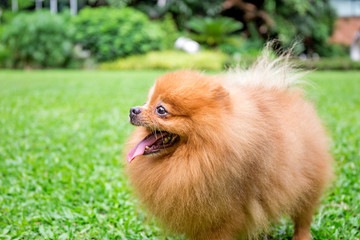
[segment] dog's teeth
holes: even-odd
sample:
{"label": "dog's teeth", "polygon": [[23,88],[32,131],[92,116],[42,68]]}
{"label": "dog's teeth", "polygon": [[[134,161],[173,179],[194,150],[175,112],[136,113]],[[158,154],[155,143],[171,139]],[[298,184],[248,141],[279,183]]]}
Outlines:
{"label": "dog's teeth", "polygon": [[150,149],[148,145],[147,147],[146,145],[145,150],[149,150]]}

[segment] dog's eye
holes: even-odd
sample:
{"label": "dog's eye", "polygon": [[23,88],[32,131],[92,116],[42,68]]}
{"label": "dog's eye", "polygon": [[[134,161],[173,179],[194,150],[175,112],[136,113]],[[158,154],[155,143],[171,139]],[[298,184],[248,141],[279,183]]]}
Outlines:
{"label": "dog's eye", "polygon": [[168,113],[164,107],[162,106],[158,106],[156,109],[156,113],[160,116],[164,116]]}

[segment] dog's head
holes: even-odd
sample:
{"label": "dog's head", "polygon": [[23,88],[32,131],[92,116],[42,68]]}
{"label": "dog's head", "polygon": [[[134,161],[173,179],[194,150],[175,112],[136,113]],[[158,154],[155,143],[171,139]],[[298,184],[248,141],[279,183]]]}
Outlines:
{"label": "dog's head", "polygon": [[202,129],[209,127],[216,129],[221,122],[221,120],[230,108],[230,99],[228,91],[222,87],[219,80],[196,72],[186,71],[165,74],[157,80],[154,86],[150,89],[147,101],[144,106],[131,107],[129,116],[130,122],[134,125],[143,127],[148,130],[148,135],[143,139],[128,153],[127,158],[130,163],[136,156],[150,154],[160,154],[164,152],[168,153],[175,150],[180,144],[184,144],[195,134],[201,133]]}

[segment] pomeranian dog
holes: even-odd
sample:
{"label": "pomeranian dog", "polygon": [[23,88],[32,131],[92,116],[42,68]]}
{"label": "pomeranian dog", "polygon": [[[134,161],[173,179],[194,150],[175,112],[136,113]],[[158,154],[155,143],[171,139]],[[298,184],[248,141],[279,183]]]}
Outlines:
{"label": "pomeranian dog", "polygon": [[331,157],[328,151],[328,138],[312,104],[304,99],[302,89],[296,86],[301,77],[293,70],[284,57],[272,60],[264,54],[249,70],[233,70],[218,76],[209,76],[193,71],[180,71],[166,74],[158,78],[149,92],[145,106],[131,107],[130,112],[130,122],[137,127],[129,140],[127,159],[129,163],[127,168],[130,180],[141,201],[166,229],[178,234],[183,234],[191,239],[207,240],[248,239],[253,239],[267,230],[267,226],[284,215],[290,216],[294,223],[293,239],[300,240],[311,239],[310,228],[314,211],[324,190],[332,175],[331,166]]}

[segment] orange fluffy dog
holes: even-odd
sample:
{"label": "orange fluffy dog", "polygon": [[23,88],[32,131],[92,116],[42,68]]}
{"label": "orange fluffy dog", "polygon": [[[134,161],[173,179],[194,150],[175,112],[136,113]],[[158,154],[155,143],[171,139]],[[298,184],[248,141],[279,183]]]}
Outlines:
{"label": "orange fluffy dog", "polygon": [[282,58],[271,62],[265,55],[253,67],[245,71],[236,70],[223,76],[213,77],[190,71],[181,71],[167,74],[159,78],[149,93],[145,106],[130,108],[130,122],[138,127],[133,134],[128,144],[131,149],[127,156],[129,162],[128,171],[131,181],[141,200],[156,217],[169,229],[176,233],[184,234],[191,239],[216,239],[255,238],[260,231],[265,231],[269,223],[284,215],[289,215],[294,222],[295,227],[293,239],[311,239],[310,228],[313,212],[331,175],[331,157],[328,152],[327,139],[321,123],[312,104],[303,99],[302,89],[292,86],[299,78]]}

